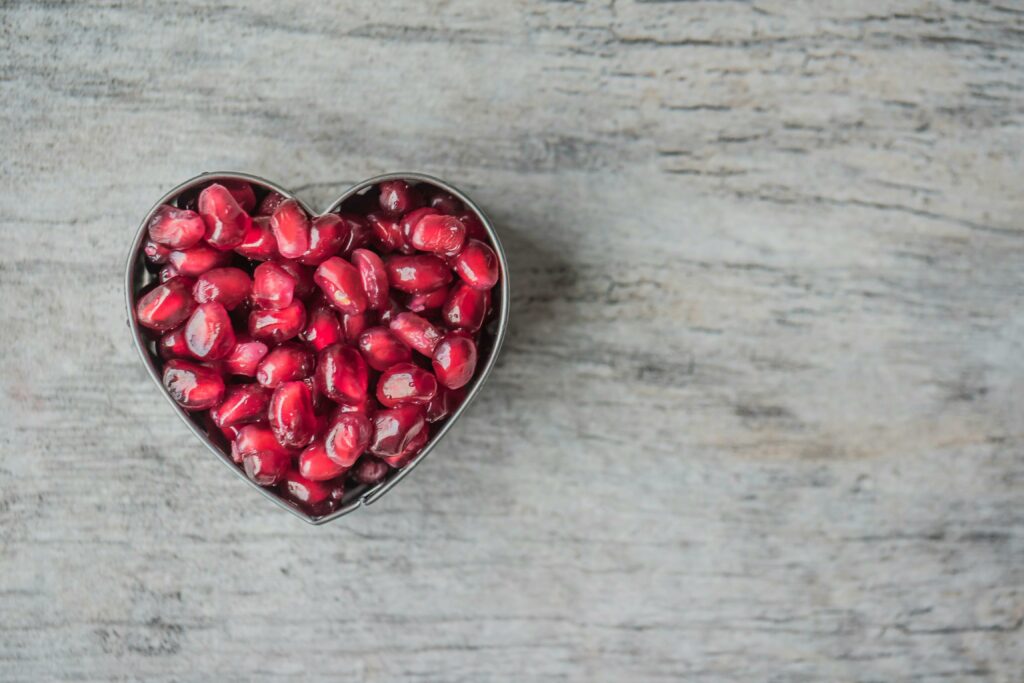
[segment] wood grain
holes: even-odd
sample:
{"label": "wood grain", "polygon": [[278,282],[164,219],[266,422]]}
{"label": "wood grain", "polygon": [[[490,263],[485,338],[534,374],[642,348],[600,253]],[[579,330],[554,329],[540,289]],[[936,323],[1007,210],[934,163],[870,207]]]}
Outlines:
{"label": "wood grain", "polygon": [[[1024,680],[1024,199],[1024,6],[1012,1],[525,2],[143,3],[0,2],[0,318],[0,679],[7,681],[531,680],[866,681]],[[163,191],[200,171],[231,169],[265,174],[323,206],[350,183],[378,172],[406,169],[438,174],[465,188],[492,214],[510,253],[513,287],[512,330],[499,367],[480,399],[430,460],[374,507],[323,528],[306,527],[240,486],[189,437],[141,370],[125,328],[120,273],[137,220]]]}

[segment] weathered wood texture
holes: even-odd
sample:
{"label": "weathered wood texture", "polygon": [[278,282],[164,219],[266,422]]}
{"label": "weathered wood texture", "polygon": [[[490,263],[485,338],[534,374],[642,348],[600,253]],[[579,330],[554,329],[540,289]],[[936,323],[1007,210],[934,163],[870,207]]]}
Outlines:
{"label": "weathered wood texture", "polygon": [[[0,4],[0,288],[0,680],[113,680],[619,681],[632,680],[759,681],[1024,680],[1024,199],[1024,5],[1012,0],[985,2],[524,2],[230,4],[49,1]],[[244,169],[278,180],[323,206],[352,181],[389,170],[422,169],[466,187],[494,216],[510,252],[514,288],[511,335],[493,381],[444,446],[397,491],[368,510],[323,528],[306,527],[241,486],[193,441],[141,370],[125,330],[120,270],[137,221],[163,191],[201,170]]]}

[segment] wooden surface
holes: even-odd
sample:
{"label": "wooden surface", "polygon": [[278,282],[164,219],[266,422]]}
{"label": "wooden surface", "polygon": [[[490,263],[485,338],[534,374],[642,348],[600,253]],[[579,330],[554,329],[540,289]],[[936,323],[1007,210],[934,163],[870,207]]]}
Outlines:
{"label": "wooden surface", "polygon": [[[983,2],[505,2],[248,4],[0,2],[0,383],[0,680],[295,681],[873,681],[1024,680],[1024,94],[1024,5],[1014,0]],[[125,251],[141,216],[164,191],[198,171],[230,169],[262,173],[323,206],[352,181],[389,170],[422,170],[464,186],[493,216],[509,252],[513,278],[512,328],[500,364],[478,402],[427,462],[381,503],[323,528],[307,527],[239,484],[191,438],[142,371],[126,331],[121,280]]]}

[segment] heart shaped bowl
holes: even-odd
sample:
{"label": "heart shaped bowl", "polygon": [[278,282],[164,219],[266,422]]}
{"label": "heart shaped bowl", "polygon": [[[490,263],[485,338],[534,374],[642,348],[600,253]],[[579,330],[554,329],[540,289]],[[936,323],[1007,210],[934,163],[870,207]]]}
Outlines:
{"label": "heart shaped bowl", "polygon": [[494,366],[508,327],[510,291],[507,258],[495,229],[482,210],[465,194],[445,181],[424,174],[409,172],[390,173],[368,179],[348,189],[322,213],[332,213],[365,200],[365,195],[382,181],[403,180],[415,185],[432,187],[449,193],[464,203],[466,208],[475,213],[484,227],[499,261],[500,277],[492,303],[496,311],[485,327],[480,342],[477,369],[460,406],[442,423],[419,453],[401,468],[391,470],[383,480],[373,485],[359,485],[348,487],[338,508],[322,516],[312,516],[272,490],[253,483],[229,456],[230,446],[226,438],[204,420],[179,406],[163,387],[161,375],[162,361],[157,353],[154,338],[137,323],[136,300],[157,277],[144,257],[143,246],[148,236],[147,226],[158,207],[164,204],[176,205],[195,195],[204,185],[221,180],[238,180],[250,183],[258,193],[276,192],[297,202],[312,217],[319,214],[286,189],[259,177],[239,172],[209,172],[191,179],[179,185],[160,198],[141,221],[128,255],[125,274],[125,292],[129,326],[135,346],[149,375],[179,417],[206,448],[230,469],[233,474],[278,506],[310,524],[319,525],[341,517],[378,500],[392,489],[432,452],[478,394]]}

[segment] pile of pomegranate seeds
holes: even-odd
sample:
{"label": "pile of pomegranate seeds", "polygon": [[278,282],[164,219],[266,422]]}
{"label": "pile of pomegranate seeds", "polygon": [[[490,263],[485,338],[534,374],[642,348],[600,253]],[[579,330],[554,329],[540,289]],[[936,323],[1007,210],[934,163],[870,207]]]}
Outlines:
{"label": "pile of pomegranate seeds", "polygon": [[476,371],[480,345],[491,343],[484,324],[492,317],[491,290],[499,279],[499,262],[479,218],[456,198],[434,187],[392,180],[347,201],[340,212],[310,218],[296,201],[245,182],[225,179],[183,196],[154,212],[142,251],[157,280],[136,302],[138,324],[152,331],[167,391],[185,410],[202,412],[213,436],[219,431],[230,444],[231,459],[258,485],[274,488],[312,516],[324,515],[339,507],[346,486],[372,486],[414,458],[440,425],[460,404]]}

